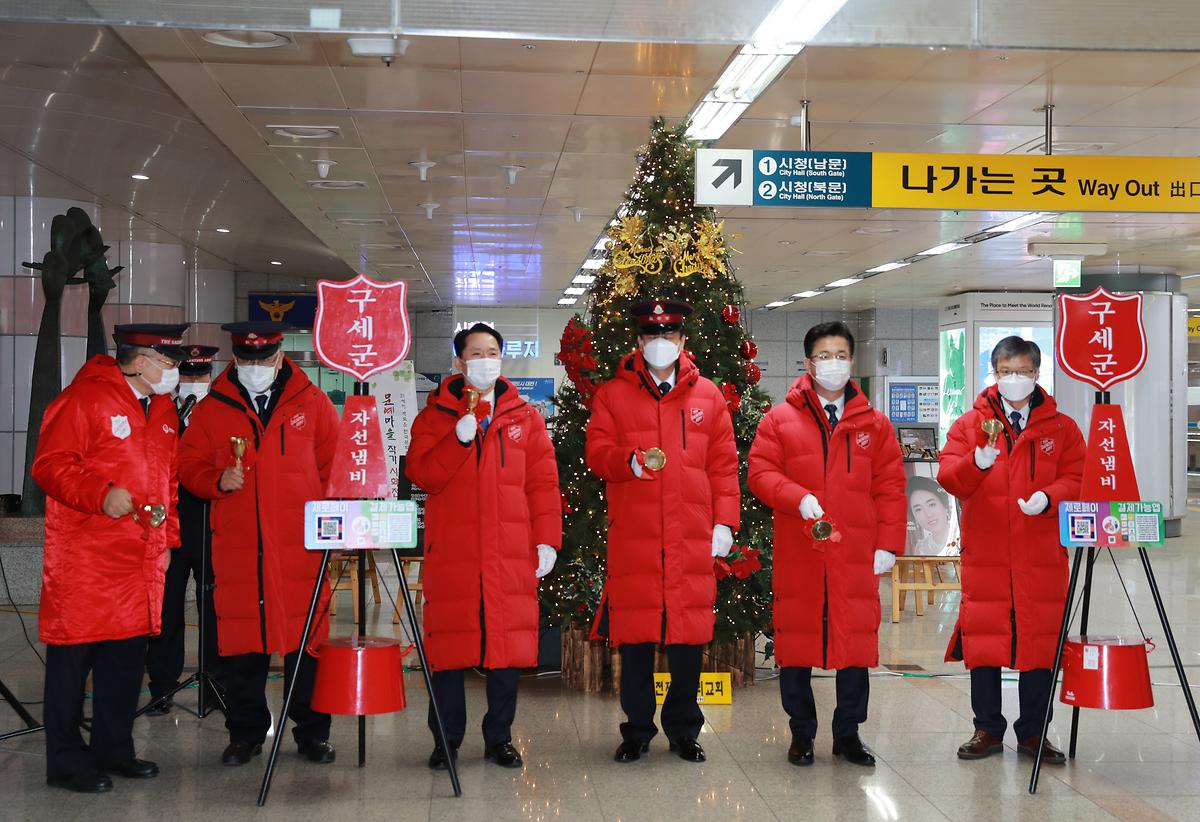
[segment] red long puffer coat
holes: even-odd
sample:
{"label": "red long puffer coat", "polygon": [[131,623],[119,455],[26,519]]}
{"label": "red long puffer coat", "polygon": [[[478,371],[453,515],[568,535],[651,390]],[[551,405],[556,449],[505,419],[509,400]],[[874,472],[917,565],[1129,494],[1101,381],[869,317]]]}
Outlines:
{"label": "red long puffer coat", "polygon": [[[1007,666],[1021,671],[1052,667],[1068,587],[1068,560],[1059,540],[1057,503],[1078,498],[1086,452],[1082,433],[1072,419],[1058,412],[1053,398],[1036,387],[1028,424],[1017,437],[1005,415],[998,389],[993,385],[979,395],[973,408],[953,423],[940,458],[939,483],[963,503],[961,560],[963,589],[958,623],[947,650],[946,661],[964,661],[967,667]],[[1001,452],[992,468],[982,472],[974,462],[975,447],[987,444],[981,421],[994,416],[1006,426],[997,446]],[[1032,517],[1023,514],[1017,503],[1040,490],[1047,494],[1051,502],[1044,514]]]}
{"label": "red long puffer coat", "polygon": [[[607,584],[592,636],[607,636],[613,646],[662,641],[668,644],[703,644],[712,641],[716,590],[712,553],[712,527],[721,523],[736,531],[740,523],[740,494],[737,453],[730,415],[723,395],[709,379],[702,377],[686,352],[680,357],[675,387],[662,397],[639,351],[622,358],[615,377],[598,389],[587,430],[586,457],[588,467],[606,482],[608,521]],[[635,449],[646,450],[659,447],[667,454],[665,466],[653,481],[635,478],[629,462]]]}
{"label": "red long puffer coat", "polygon": [[[169,396],[153,396],[147,417],[114,358],[100,355],[91,358],[45,413],[31,475],[46,494],[43,582],[39,611],[39,636],[44,643],[63,645],[159,634],[167,548],[178,545],[176,466],[178,417]],[[169,517],[161,528],[145,528],[130,516],[114,519],[102,513],[102,503],[111,486],[127,488],[136,504],[167,504]]]}
{"label": "red long puffer coat", "polygon": [[[827,413],[806,374],[793,383],[785,402],[771,409],[760,422],[749,456],[748,484],[757,497],[774,510],[773,609],[775,651],[780,666],[837,669],[878,665],[878,632],[881,616],[878,578],[874,573],[874,554],[877,549],[903,554],[906,532],[905,476],[898,441],[886,416],[872,407],[854,383],[847,385],[843,412],[835,430],[830,429]],[[839,542],[826,542],[824,551],[814,550],[810,523],[800,517],[800,501],[812,493],[842,536]]]}
{"label": "red long puffer coat", "polygon": [[491,669],[536,666],[538,653],[537,545],[562,546],[562,508],[555,455],[541,414],[520,398],[516,387],[502,377],[496,385],[490,424],[465,446],[457,438],[454,427],[466,411],[461,405],[465,380],[460,374],[447,378],[428,398],[427,405],[415,419],[406,464],[407,476],[428,493],[425,515],[424,632],[430,667],[440,671],[481,665]]}
{"label": "red long puffer coat", "polygon": [[[180,447],[180,480],[195,496],[213,500],[210,516],[219,649],[222,656],[256,653],[290,653],[298,648],[317,575],[322,572],[322,554],[304,549],[304,504],[322,498],[336,447],[339,420],[331,401],[286,357],[276,384],[283,383],[265,428],[231,377],[236,366],[230,365],[214,382],[209,394],[194,408]],[[249,439],[243,459],[244,487],[231,493],[222,493],[216,485],[224,469],[234,464],[230,441],[235,435]],[[327,581],[323,581],[318,613],[324,616],[313,630],[308,650],[317,649],[328,633],[327,604],[330,593]]]}

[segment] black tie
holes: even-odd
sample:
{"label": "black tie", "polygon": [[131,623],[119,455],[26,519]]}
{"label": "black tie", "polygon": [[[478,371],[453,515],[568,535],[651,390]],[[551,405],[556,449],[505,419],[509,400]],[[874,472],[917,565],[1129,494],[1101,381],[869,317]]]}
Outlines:
{"label": "black tie", "polygon": [[831,429],[835,428],[838,423],[837,406],[831,403],[823,406],[827,413]]}
{"label": "black tie", "polygon": [[144,412],[144,416],[148,419],[149,412],[150,408],[150,397],[141,397],[139,400]]}
{"label": "black tie", "polygon": [[257,408],[258,415],[264,422],[269,398],[269,394],[261,394],[254,397]]}
{"label": "black tie", "polygon": [[1022,415],[1020,411],[1012,411],[1010,414],[1011,423],[1015,433],[1019,436],[1023,429],[1022,422]]}
{"label": "black tie", "polygon": [[671,389],[671,384],[667,381],[662,381],[658,386],[661,394],[664,395],[668,393]]}

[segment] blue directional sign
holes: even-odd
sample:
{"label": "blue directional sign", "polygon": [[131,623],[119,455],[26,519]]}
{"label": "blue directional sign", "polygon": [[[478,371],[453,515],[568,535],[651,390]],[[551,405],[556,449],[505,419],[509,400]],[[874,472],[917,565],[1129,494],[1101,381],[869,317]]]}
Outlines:
{"label": "blue directional sign", "polygon": [[753,205],[759,206],[827,207],[870,208],[872,201],[872,155],[868,152],[808,152],[755,150],[754,155],[754,180]]}

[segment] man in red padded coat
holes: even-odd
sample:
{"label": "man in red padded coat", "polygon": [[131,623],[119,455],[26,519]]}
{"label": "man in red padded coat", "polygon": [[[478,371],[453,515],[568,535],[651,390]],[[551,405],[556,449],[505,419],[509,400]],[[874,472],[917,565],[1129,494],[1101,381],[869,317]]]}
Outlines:
{"label": "man in red padded coat", "polygon": [[727,401],[713,382],[701,375],[685,347],[684,319],[693,311],[686,303],[659,299],[634,306],[638,349],[621,360],[615,376],[598,390],[587,429],[586,460],[590,469],[605,481],[608,512],[607,581],[593,636],[606,636],[621,652],[620,701],[628,720],[619,728],[623,740],[613,758],[622,763],[638,760],[656,734],[653,674],[655,652],[659,642],[665,644],[672,681],[660,717],[671,750],[688,762],[705,762],[705,754],[697,738],[705,720],[696,700],[704,645],[712,641],[716,592],[713,556],[727,556],[740,521],[739,463]]}
{"label": "man in red padded coat", "polygon": [[[748,484],[753,492],[774,511],[773,625],[782,703],[790,718],[792,740],[787,759],[796,766],[812,765],[817,719],[810,675],[813,667],[836,670],[837,703],[832,720],[833,754],[857,765],[874,766],[875,760],[858,735],[859,725],[867,719],[869,696],[868,668],[878,665],[878,631],[881,615],[877,575],[890,571],[906,543],[905,478],[899,445],[888,418],[871,406],[859,387],[850,380],[855,338],[845,324],[833,321],[810,328],[804,340],[807,373],[795,381],[784,402],[770,410],[760,423],[749,456]],[[824,542],[813,537],[813,525],[820,520],[832,524],[838,535]]]}
{"label": "man in red padded coat", "polygon": [[[140,780],[158,775],[158,765],[135,757],[132,733],[149,635],[159,634],[167,548],[178,544],[175,473],[179,422],[170,395],[177,381],[184,325],[116,325],[116,357],[92,356],[44,415],[31,476],[46,493],[43,582],[39,613],[39,635],[47,647],[44,704],[48,784],[79,792],[96,793],[112,789],[111,773]],[[92,676],[93,703],[91,740],[86,745],[80,732],[88,673]],[[167,519],[155,526],[143,506],[162,506]]]}
{"label": "man in red padded coat", "polygon": [[[180,482],[195,496],[212,501],[210,520],[220,663],[226,694],[226,726],[231,741],[222,754],[223,765],[238,766],[258,755],[272,721],[265,692],[271,654],[278,653],[284,657],[285,689],[294,677],[297,681],[289,716],[296,723],[292,733],[301,756],[319,765],[334,762],[335,751],[328,741],[330,716],[310,709],[316,663],[310,652],[327,637],[328,582],[323,580],[319,612],[324,616],[314,627],[308,650],[299,647],[313,587],[322,569],[322,555],[304,550],[304,502],[323,498],[336,444],[339,421],[330,399],[280,350],[286,324],[261,321],[226,324],[232,339],[234,360],[214,382],[206,399],[195,407],[180,446]],[[242,437],[247,444],[239,466],[231,450],[231,437]]]}
{"label": "man in red padded coat", "polygon": [[[538,580],[553,569],[562,535],[561,506],[556,459],[541,414],[520,397],[514,385],[500,375],[503,338],[489,325],[478,323],[454,336],[455,373],[430,394],[426,408],[415,418],[406,464],[407,476],[428,493],[425,518],[424,632],[434,690],[441,710],[450,753],[436,745],[428,764],[435,769],[445,768],[447,755],[455,758],[466,731],[465,668],[485,667],[488,710],[482,721],[485,758],[504,767],[519,768],[524,764],[511,736],[520,669],[538,664]],[[428,723],[436,738],[436,726],[431,704]],[[471,392],[477,404],[471,410]]]}
{"label": "man in red padded coat", "polygon": [[[981,392],[973,408],[953,423],[940,458],[939,483],[962,501],[962,597],[958,623],[946,654],[947,661],[962,660],[970,670],[975,734],[957,750],[960,759],[980,759],[1002,751],[1007,722],[1001,711],[1001,666],[1018,670],[1020,716],[1013,725],[1020,754],[1035,756],[1040,745],[1045,763],[1064,764],[1064,754],[1039,735],[1053,686],[1051,673],[1068,585],[1067,552],[1060,546],[1056,504],[1078,497],[1086,452],[1083,438],[1074,420],[1058,412],[1053,398],[1037,385],[1042,353],[1035,343],[1014,336],[1000,340],[990,356],[997,383]],[[1003,424],[1002,437],[991,447],[981,425],[991,418]]]}

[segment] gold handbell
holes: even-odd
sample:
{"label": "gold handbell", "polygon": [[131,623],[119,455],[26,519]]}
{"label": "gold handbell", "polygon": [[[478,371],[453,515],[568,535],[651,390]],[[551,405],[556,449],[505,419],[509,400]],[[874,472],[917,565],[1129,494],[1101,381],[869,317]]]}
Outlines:
{"label": "gold handbell", "polygon": [[230,436],[231,450],[236,462],[236,466],[240,468],[242,465],[242,460],[248,444],[247,438],[234,436]]}
{"label": "gold handbell", "polygon": [[1003,422],[993,417],[982,421],[981,426],[984,433],[988,435],[988,447],[994,447],[998,437],[1004,430]]}
{"label": "gold handbell", "polygon": [[473,413],[478,405],[481,396],[480,392],[472,387],[466,387],[465,391],[467,398],[467,405],[468,413]]}
{"label": "gold handbell", "polygon": [[811,535],[814,540],[821,541],[829,540],[832,536],[834,531],[832,523],[823,519],[815,521],[811,527]]}
{"label": "gold handbell", "polygon": [[661,448],[654,447],[647,450],[644,455],[643,462],[644,466],[649,470],[657,472],[662,470],[665,466],[667,458],[665,453]]}
{"label": "gold handbell", "polygon": [[147,503],[140,506],[141,517],[138,516],[138,511],[134,511],[134,519],[140,523],[145,522],[152,528],[159,528],[164,524],[167,518],[167,510],[165,505],[161,504],[151,504]]}

